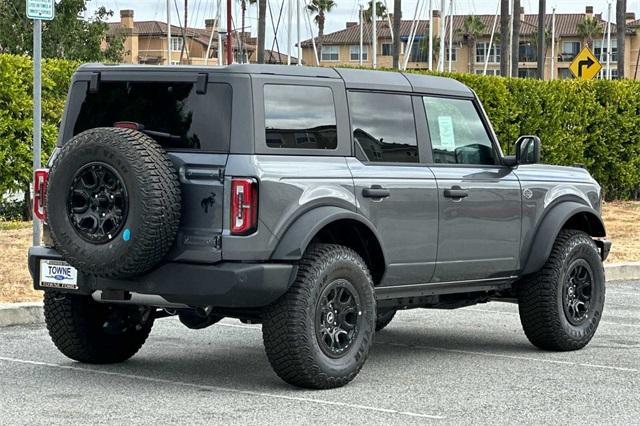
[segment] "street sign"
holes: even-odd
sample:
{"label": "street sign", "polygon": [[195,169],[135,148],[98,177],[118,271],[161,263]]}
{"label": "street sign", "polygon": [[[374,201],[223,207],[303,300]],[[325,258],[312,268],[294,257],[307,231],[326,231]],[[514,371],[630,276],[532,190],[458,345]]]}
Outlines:
{"label": "street sign", "polygon": [[568,67],[575,78],[583,80],[590,80],[594,78],[602,68],[602,66],[598,60],[588,47],[585,46]]}
{"label": "street sign", "polygon": [[26,11],[28,19],[41,20],[52,20],[54,17],[54,0],[26,0]]}

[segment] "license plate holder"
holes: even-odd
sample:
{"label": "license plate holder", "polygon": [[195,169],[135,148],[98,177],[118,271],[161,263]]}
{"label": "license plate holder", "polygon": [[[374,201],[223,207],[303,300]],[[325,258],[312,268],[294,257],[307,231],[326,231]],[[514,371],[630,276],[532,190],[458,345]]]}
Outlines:
{"label": "license plate holder", "polygon": [[39,287],[69,290],[78,290],[78,270],[66,262],[61,260],[47,259],[41,259],[40,262]]}

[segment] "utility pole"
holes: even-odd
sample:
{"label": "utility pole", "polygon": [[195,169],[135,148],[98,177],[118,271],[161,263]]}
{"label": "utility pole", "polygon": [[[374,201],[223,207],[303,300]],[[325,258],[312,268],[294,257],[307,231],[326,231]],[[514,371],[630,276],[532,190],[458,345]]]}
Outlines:
{"label": "utility pole", "polygon": [[377,25],[376,21],[377,15],[377,3],[376,5],[377,0],[372,0],[372,31],[372,67],[375,69],[377,66]]}
{"label": "utility pole", "polygon": [[441,5],[440,28],[440,39],[439,58],[437,71],[442,72],[444,71],[445,51],[444,53],[445,47],[445,40],[446,36],[445,25],[446,13],[445,15],[446,4],[446,0],[441,0]]}
{"label": "utility pole", "polygon": [[[433,9],[432,0],[429,0],[429,16],[428,20],[429,30],[428,58],[428,69],[431,71],[433,68],[433,33],[434,35],[433,28]],[[405,56],[411,53],[409,52],[405,52]]]}
{"label": "utility pole", "polygon": [[505,76],[510,76],[510,69],[508,65],[508,61],[510,44],[509,32],[510,14],[509,8],[510,2],[509,0],[501,0],[500,7],[500,45],[501,49],[500,62],[500,75]]}
{"label": "utility pole", "polygon": [[361,3],[359,6],[359,27],[360,32],[359,37],[359,65],[362,66],[363,64],[363,49],[364,45],[363,40],[363,35],[364,37],[363,30],[364,23],[363,16],[363,6]]}
{"label": "utility pole", "polygon": [[233,46],[232,23],[232,0],[226,0],[227,30],[227,38],[226,42],[227,44],[226,48],[227,64],[229,65],[233,63]]}
{"label": "utility pole", "polygon": [[551,41],[551,63],[550,78],[552,81],[555,77],[555,13],[556,9],[555,6],[552,10],[552,18]]}
{"label": "utility pole", "polygon": [[495,50],[493,46],[494,39],[496,26],[497,23],[500,4],[498,4],[497,7],[493,22],[492,29],[490,37],[489,46],[486,52],[484,66],[483,71],[483,75],[487,75],[488,64],[490,56],[492,49]]}
{"label": "utility pole", "polygon": [[167,24],[167,65],[171,65],[172,49],[171,40],[172,42],[171,29],[171,9],[170,0],[166,0]]}
{"label": "utility pole", "polygon": [[546,6],[546,0],[539,0],[538,25],[538,44],[537,48],[538,62],[538,75],[539,79],[544,80],[545,60],[546,49],[545,42],[545,28]]}
{"label": "utility pole", "polygon": [[452,73],[452,61],[453,39],[453,0],[450,0],[449,7],[449,43],[448,50],[449,48],[448,55],[448,71]]}
{"label": "utility pole", "polygon": [[400,31],[402,12],[401,0],[394,0],[393,32],[394,36],[393,41],[393,69],[399,69],[400,50],[401,48]]}
{"label": "utility pole", "polygon": [[521,21],[520,17],[521,5],[520,0],[513,0],[512,30],[512,34],[511,67],[512,67],[511,76],[516,77],[518,76],[519,54],[520,23]]}
{"label": "utility pole", "polygon": [[300,66],[302,65],[302,57],[301,38],[300,15],[300,1],[302,0],[295,0],[296,2],[297,27],[297,53],[298,57],[297,61],[297,65]]}
{"label": "utility pole", "polygon": [[626,23],[626,0],[617,0],[616,9],[616,20],[617,42],[617,61],[618,79],[625,79],[625,45]]}
{"label": "utility pole", "polygon": [[287,61],[287,65],[291,65],[291,56],[292,50],[291,52],[292,32],[292,0],[288,0],[287,7],[287,57],[288,55]]}
{"label": "utility pole", "polygon": [[258,34],[257,59],[258,63],[263,64],[264,62],[264,56],[266,32],[266,18],[267,0],[258,0]]}
{"label": "utility pole", "polygon": [[612,5],[610,0],[608,6],[607,29],[607,46],[606,53],[607,51],[606,62],[606,76],[607,80],[611,80],[611,41],[611,9]]}

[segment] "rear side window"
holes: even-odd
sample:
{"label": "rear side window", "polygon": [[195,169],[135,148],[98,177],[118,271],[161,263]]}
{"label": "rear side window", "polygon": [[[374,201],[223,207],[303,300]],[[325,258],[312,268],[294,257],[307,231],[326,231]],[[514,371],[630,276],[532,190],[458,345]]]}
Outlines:
{"label": "rear side window", "polygon": [[332,150],[337,148],[337,136],[336,115],[332,90],[327,87],[268,84],[264,86],[265,120],[266,143],[269,148]]}
{"label": "rear side window", "polygon": [[434,163],[455,164],[495,165],[496,161],[492,143],[488,133],[474,105],[471,100],[430,97],[423,97],[433,152]]}
{"label": "rear side window", "polygon": [[350,92],[349,97],[349,105],[354,141],[362,151],[369,161],[378,162],[388,162],[411,163],[419,161],[414,115],[411,98],[407,95],[401,95],[377,93]]}
{"label": "rear side window", "polygon": [[137,123],[166,149],[195,149],[216,152],[229,152],[231,117],[232,89],[230,85],[222,83],[209,83],[205,94],[196,94],[195,83],[179,82],[116,82],[102,81],[98,93],[88,92],[74,127],[74,135],[91,128],[100,127],[113,127],[116,122],[128,121]]}

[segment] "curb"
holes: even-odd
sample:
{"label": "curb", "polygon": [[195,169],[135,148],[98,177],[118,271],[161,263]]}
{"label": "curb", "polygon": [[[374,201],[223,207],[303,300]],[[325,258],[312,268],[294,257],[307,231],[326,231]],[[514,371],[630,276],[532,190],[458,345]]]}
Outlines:
{"label": "curb", "polygon": [[44,318],[42,309],[43,305],[42,302],[24,302],[20,303],[0,303],[0,327],[19,325],[25,325],[40,324],[44,323]]}
{"label": "curb", "polygon": [[[20,303],[0,303],[0,327],[20,325],[35,325],[44,323],[44,318],[42,310],[43,305],[42,302],[24,302]],[[605,271],[607,282],[640,280],[640,262],[629,262],[625,263],[611,264],[605,265]]]}

